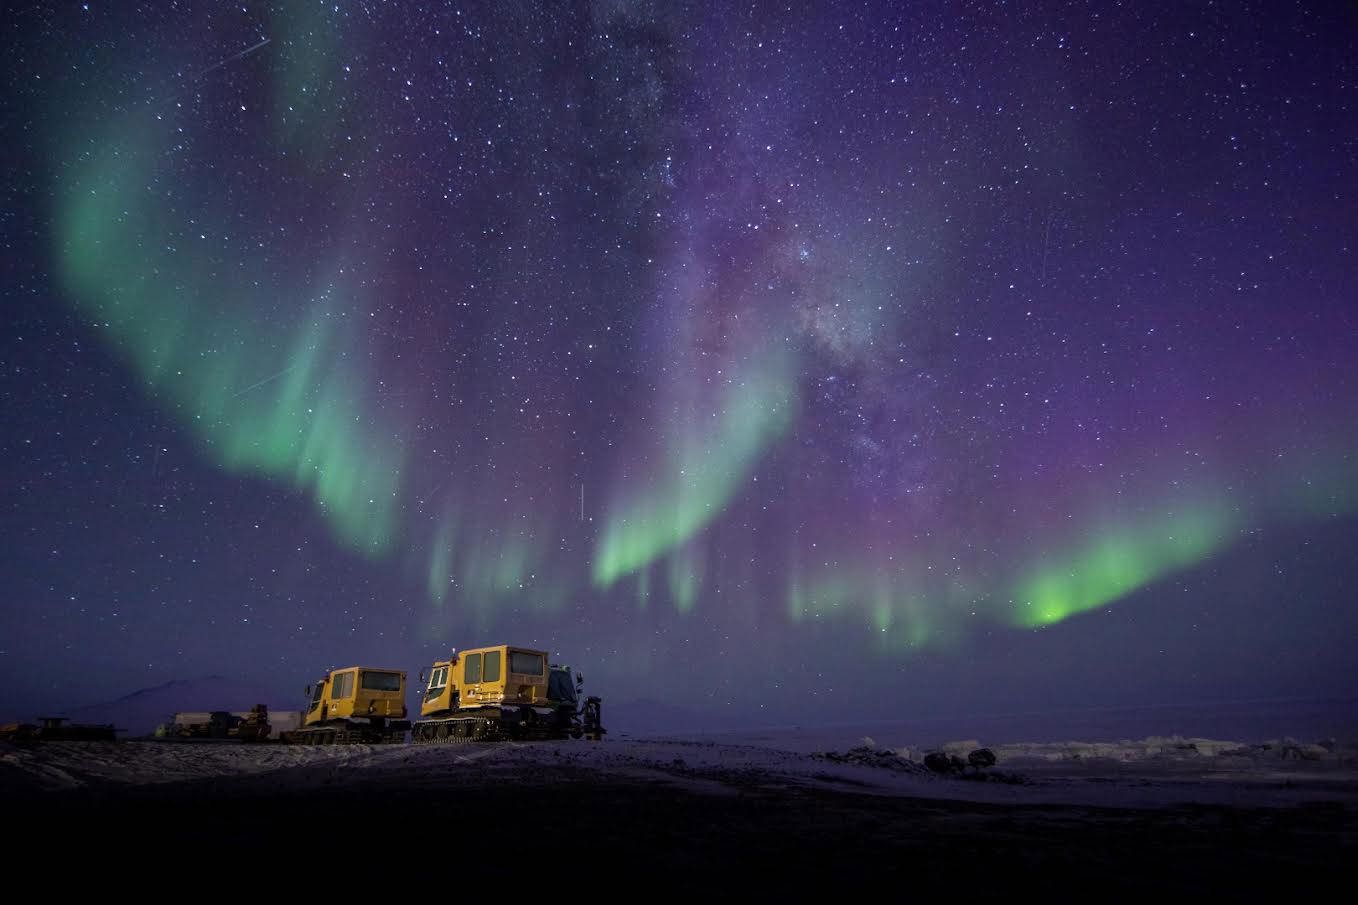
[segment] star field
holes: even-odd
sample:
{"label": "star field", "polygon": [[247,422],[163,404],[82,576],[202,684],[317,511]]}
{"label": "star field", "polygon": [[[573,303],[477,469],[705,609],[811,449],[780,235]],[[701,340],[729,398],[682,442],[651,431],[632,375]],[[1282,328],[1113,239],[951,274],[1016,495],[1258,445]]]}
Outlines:
{"label": "star field", "polygon": [[62,703],[93,679],[104,697],[185,675],[242,674],[289,689],[341,660],[418,667],[448,649],[507,640],[559,651],[615,698],[651,697],[707,712],[798,719],[808,699],[830,714],[873,715],[934,707],[1036,707],[1354,691],[1352,534],[1358,505],[1354,182],[1358,172],[1358,21],[1347,6],[864,4],[597,4],[42,5],[6,15],[6,265],[4,574],[0,661],[16,696]]}

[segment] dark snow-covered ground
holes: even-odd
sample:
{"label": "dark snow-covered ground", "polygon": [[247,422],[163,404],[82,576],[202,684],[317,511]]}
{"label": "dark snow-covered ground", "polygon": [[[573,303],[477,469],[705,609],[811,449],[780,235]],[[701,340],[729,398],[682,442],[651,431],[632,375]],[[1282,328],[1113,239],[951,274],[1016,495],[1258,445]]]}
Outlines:
{"label": "dark snow-covered ground", "polygon": [[[903,893],[1011,894],[1037,892],[1069,897],[1186,894],[1251,900],[1274,888],[1294,894],[1349,880],[1358,834],[1358,738],[1346,703],[1258,702],[1233,708],[1150,708],[711,732],[657,732],[614,722],[605,741],[452,746],[307,747],[130,740],[113,743],[0,743],[0,799],[10,826],[22,828],[14,854],[21,862],[71,848],[72,828],[100,845],[81,847],[82,858],[200,866],[204,857],[291,867],[313,849],[356,852],[324,861],[329,871],[366,870],[376,844],[424,869],[429,850],[526,883],[540,871],[574,880],[541,887],[570,892],[591,869],[614,894],[728,894],[737,888],[802,898],[812,889],[873,890],[888,882]],[[965,756],[980,746],[995,752],[995,767],[960,777],[934,775],[921,765],[930,750]],[[146,717],[204,689],[171,685],[134,702]],[[620,885],[625,874],[643,885]]]}
{"label": "dark snow-covered ground", "polygon": [[[1045,804],[1146,808],[1203,805],[1285,807],[1322,802],[1358,809],[1358,748],[1325,740],[1324,744],[1279,740],[1255,742],[1166,737],[1100,743],[1066,742],[1001,744],[990,747],[999,761],[991,771],[972,771],[960,778],[932,774],[922,768],[923,749],[885,749],[867,737],[850,746],[815,746],[807,738],[788,733],[784,745],[765,734],[744,738],[737,735],[612,739],[601,743],[575,742],[453,746],[361,746],[317,747],[147,741],[0,745],[0,790],[10,793],[69,790],[109,791],[210,781],[216,785],[248,780],[250,792],[297,791],[315,784],[421,786],[444,780],[459,782],[502,769],[529,772],[548,782],[560,767],[586,772],[597,781],[660,783],[680,790],[717,795],[738,793],[749,785],[1000,804]],[[940,747],[964,758],[980,742],[960,739]]]}
{"label": "dark snow-covered ground", "polygon": [[[11,826],[22,827],[14,854],[22,860],[70,847],[72,830],[99,843],[81,863],[151,856],[157,865],[196,864],[207,855],[236,864],[286,864],[316,846],[354,854],[326,860],[330,871],[364,870],[376,844],[422,865],[431,848],[523,882],[552,864],[578,878],[582,869],[615,885],[604,888],[711,895],[752,888],[768,895],[805,896],[810,889],[869,890],[894,882],[901,890],[985,895],[1064,890],[1069,894],[1198,894],[1248,899],[1276,887],[1299,893],[1346,879],[1358,834],[1358,747],[1348,743],[1156,737],[1110,742],[993,742],[998,762],[988,773],[968,778],[934,775],[920,765],[921,748],[898,749],[833,729],[647,738],[614,736],[600,741],[452,746],[295,747],[272,744],[156,742],[0,744],[0,794]],[[942,747],[965,755],[978,741],[962,738]]]}

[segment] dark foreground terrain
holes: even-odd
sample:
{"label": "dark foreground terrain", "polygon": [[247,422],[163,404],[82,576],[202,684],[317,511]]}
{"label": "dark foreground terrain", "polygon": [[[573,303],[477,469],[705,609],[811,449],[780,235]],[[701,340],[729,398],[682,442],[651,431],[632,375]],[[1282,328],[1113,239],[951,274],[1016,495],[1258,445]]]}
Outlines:
{"label": "dark foreground terrain", "polygon": [[302,873],[334,883],[348,876],[406,881],[431,868],[450,876],[469,868],[544,892],[598,891],[611,896],[704,895],[752,888],[762,897],[828,888],[843,892],[888,884],[887,890],[991,896],[1040,891],[1063,898],[1197,893],[1218,898],[1254,898],[1273,888],[1296,893],[1352,882],[1358,823],[1351,764],[1319,762],[1261,768],[1257,760],[1167,758],[1128,763],[1001,762],[989,780],[933,776],[905,759],[845,760],[750,745],[635,740],[564,744],[326,749],[150,742],[0,747],[0,786],[19,866],[75,852],[73,881],[118,875],[86,873],[113,867],[139,876],[230,876],[233,889],[245,875]]}

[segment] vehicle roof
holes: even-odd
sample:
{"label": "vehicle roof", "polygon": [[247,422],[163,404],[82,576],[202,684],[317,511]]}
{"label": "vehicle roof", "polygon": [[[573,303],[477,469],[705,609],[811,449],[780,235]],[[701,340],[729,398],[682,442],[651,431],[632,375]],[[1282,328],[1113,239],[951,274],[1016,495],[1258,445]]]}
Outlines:
{"label": "vehicle roof", "polygon": [[547,657],[549,652],[539,649],[522,645],[508,644],[496,644],[470,648],[466,648],[455,652],[456,656],[492,650],[503,649],[511,649],[524,652],[539,654]]}

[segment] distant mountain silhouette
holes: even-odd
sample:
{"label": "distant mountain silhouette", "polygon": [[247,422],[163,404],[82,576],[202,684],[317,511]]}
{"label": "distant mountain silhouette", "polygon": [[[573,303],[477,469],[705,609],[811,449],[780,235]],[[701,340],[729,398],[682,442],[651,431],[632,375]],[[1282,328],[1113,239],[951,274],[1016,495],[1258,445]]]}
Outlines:
{"label": "distant mountain silhouette", "polygon": [[150,734],[158,724],[168,721],[177,711],[247,710],[257,704],[265,704],[272,709],[297,709],[301,706],[300,697],[291,700],[257,683],[213,675],[193,679],[172,681],[136,691],[115,700],[81,706],[51,715],[65,716],[76,722],[89,723],[112,723],[130,737]]}

